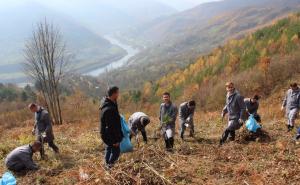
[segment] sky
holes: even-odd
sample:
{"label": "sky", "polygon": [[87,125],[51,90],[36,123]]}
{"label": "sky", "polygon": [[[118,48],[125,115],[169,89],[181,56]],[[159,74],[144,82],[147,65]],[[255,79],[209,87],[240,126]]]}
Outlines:
{"label": "sky", "polygon": [[[217,0],[154,0],[160,2],[161,2],[170,6],[180,11],[195,7],[196,6],[202,3],[204,3],[214,1],[219,1]],[[17,4],[24,3],[24,0],[0,0],[0,8],[9,5],[13,5]],[[55,0],[33,0],[31,1],[35,1],[43,3],[55,3]],[[110,1],[108,0],[98,0],[101,1]],[[71,2],[73,0],[67,0]],[[121,1],[123,0],[119,0]]]}

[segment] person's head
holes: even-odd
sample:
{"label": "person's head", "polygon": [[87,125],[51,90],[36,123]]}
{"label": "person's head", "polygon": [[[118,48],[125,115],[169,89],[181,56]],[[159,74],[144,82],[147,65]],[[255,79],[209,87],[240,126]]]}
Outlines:
{"label": "person's head", "polygon": [[147,117],[142,117],[141,119],[141,123],[144,127],[145,126],[150,123],[150,119]]}
{"label": "person's head", "polygon": [[290,87],[292,90],[297,90],[298,88],[298,84],[296,83],[292,83],[291,82]]}
{"label": "person's head", "polygon": [[31,112],[36,113],[34,112],[38,112],[38,107],[40,106],[36,105],[38,104],[32,103],[28,105],[28,109],[29,108]]}
{"label": "person's head", "polygon": [[224,85],[226,86],[226,91],[230,93],[233,93],[235,90],[234,83],[232,82],[228,82]]}
{"label": "person's head", "polygon": [[188,102],[188,108],[191,109],[195,109],[196,105],[196,102],[193,100],[192,100]]}
{"label": "person's head", "polygon": [[42,145],[40,141],[34,141],[31,145],[33,153],[38,152],[39,152],[42,146]]}
{"label": "person's head", "polygon": [[256,94],[257,95],[254,95],[251,99],[252,102],[255,103],[259,101],[260,97],[260,96]]}
{"label": "person's head", "polygon": [[113,87],[108,88],[107,93],[107,95],[111,100],[116,101],[118,99],[119,95],[119,88],[117,86],[113,86]]}
{"label": "person's head", "polygon": [[170,101],[170,93],[169,92],[165,92],[164,94],[163,92],[163,97],[162,98],[164,103],[168,103],[166,104],[170,103],[171,99]]}

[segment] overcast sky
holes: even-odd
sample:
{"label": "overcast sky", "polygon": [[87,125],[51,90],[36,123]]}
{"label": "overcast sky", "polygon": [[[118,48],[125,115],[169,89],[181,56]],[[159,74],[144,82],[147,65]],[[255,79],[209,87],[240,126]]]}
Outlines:
{"label": "overcast sky", "polygon": [[[157,1],[162,2],[178,10],[183,10],[191,8],[198,5],[202,3],[214,1],[219,1],[217,0],[154,0]],[[0,0],[0,7],[1,5],[3,9],[3,6],[12,5],[18,4],[26,2],[26,0]],[[51,3],[60,2],[56,0],[31,0],[34,1],[40,2],[42,3],[46,2],[47,4]],[[109,0],[98,0],[101,1],[111,1]],[[73,0],[66,0],[70,2]],[[59,0],[62,1],[64,0]],[[121,1],[123,0],[119,0]]]}

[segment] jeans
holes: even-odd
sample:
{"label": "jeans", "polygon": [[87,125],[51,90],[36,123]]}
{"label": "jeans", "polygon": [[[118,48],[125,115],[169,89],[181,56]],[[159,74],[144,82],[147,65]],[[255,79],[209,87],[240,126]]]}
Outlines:
{"label": "jeans", "polygon": [[120,147],[118,146],[119,147],[110,146],[106,146],[105,156],[105,160],[107,165],[111,165],[115,163],[118,159],[120,155]]}

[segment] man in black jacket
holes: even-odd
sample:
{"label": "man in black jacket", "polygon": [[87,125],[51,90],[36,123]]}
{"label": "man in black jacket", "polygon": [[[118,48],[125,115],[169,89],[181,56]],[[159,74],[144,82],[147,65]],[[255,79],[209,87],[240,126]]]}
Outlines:
{"label": "man in black jacket", "polygon": [[112,167],[114,163],[118,160],[120,153],[120,142],[122,141],[123,137],[119,112],[118,109],[117,101],[119,94],[119,88],[117,87],[112,87],[110,88],[109,88],[107,93],[107,97],[104,98],[100,108],[101,109],[100,122],[101,132],[100,130],[101,137],[106,146],[106,152],[105,157],[106,165],[110,168]]}

